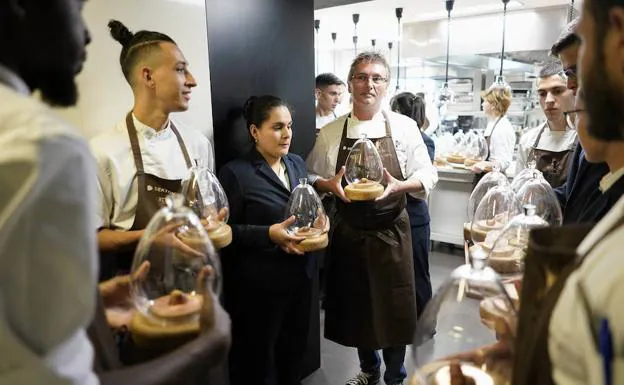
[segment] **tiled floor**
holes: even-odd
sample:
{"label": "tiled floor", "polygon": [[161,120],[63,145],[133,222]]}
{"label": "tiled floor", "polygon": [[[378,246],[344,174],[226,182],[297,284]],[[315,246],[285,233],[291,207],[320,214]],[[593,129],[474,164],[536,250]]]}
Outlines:
{"label": "tiled floor", "polygon": [[[342,385],[350,378],[359,372],[359,365],[356,353],[354,349],[344,347],[324,339],[322,341],[321,353],[322,367],[303,381],[303,385]],[[440,244],[436,244],[433,251],[430,256],[430,270],[434,292],[444,281],[453,269],[460,265],[464,262],[463,251],[458,249],[452,249],[446,246]],[[413,373],[413,365],[409,346],[405,361],[408,373]],[[323,326],[323,322],[321,322],[321,329]]]}

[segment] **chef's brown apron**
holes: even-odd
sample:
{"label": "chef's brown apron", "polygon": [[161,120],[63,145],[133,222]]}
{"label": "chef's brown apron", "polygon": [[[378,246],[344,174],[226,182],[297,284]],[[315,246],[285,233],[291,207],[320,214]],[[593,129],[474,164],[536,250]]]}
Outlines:
{"label": "chef's brown apron", "polygon": [[[569,276],[578,268],[585,258],[593,249],[595,245],[583,256],[578,256],[575,251],[594,225],[592,224],[536,229],[531,231],[525,264],[525,270],[521,293],[521,303],[519,314],[512,385],[555,385],[552,376],[552,366],[548,349],[549,326],[552,314]],[[623,217],[602,238],[624,225]],[[552,278],[547,280],[548,272]]]}
{"label": "chef's brown apron", "polygon": [[[136,169],[136,176],[138,183],[138,197],[134,221],[129,231],[144,230],[153,216],[165,203],[166,198],[169,194],[179,192],[181,188],[181,180],[174,180],[164,179],[145,172],[136,129],[131,111],[126,116],[126,124]],[[116,275],[129,273],[135,251],[134,248],[114,253],[102,253],[100,268],[100,281],[106,280]],[[171,121],[170,126],[172,131],[176,136],[188,168],[192,166],[191,160],[186,147],[180,134]]]}
{"label": "chef's brown apron", "polygon": [[568,165],[573,156],[574,151],[576,146],[576,142],[567,149],[563,151],[556,152],[538,149],[537,148],[542,135],[548,124],[546,122],[541,129],[531,149],[530,155],[527,159],[535,161],[537,170],[541,171],[545,178],[553,188],[559,187],[566,182],[568,174]]}
{"label": "chef's brown apron", "polygon": [[[486,139],[488,153],[486,157],[485,161],[490,161],[491,152],[490,149],[491,137],[496,127],[502,118],[502,116],[496,120],[496,121],[493,126],[492,131],[489,136],[485,136],[485,141]],[[472,188],[474,191],[474,189],[481,179],[485,176],[486,172],[481,172],[474,175]]]}
{"label": "chef's brown apron", "polygon": [[[378,349],[411,344],[416,321],[416,307],[410,225],[406,209],[406,194],[398,194],[381,201],[374,201],[345,203],[337,198],[333,238],[330,247],[331,256],[327,268],[327,290],[325,304],[325,337],[342,345],[367,349]],[[384,113],[386,124],[386,136],[372,141],[378,149],[383,165],[395,179],[404,180],[391,134],[388,116]],[[336,174],[346,162],[350,150],[357,139],[347,139],[348,117],[344,124],[336,166]]]}

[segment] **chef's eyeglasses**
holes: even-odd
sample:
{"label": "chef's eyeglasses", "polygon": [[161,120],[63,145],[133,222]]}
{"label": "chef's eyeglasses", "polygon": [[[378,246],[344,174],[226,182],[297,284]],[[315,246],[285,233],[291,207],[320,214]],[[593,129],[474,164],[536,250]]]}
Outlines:
{"label": "chef's eyeglasses", "polygon": [[576,65],[572,65],[564,70],[564,73],[567,78],[576,79],[577,77],[577,67]]}
{"label": "chef's eyeglasses", "polygon": [[361,73],[362,74],[357,74],[352,76],[352,80],[357,83],[363,84],[368,82],[370,78],[375,85],[380,85],[384,84],[387,80],[387,79],[379,75],[369,75]]}
{"label": "chef's eyeglasses", "polygon": [[575,110],[565,111],[563,112],[566,120],[567,125],[571,128],[575,128],[576,127],[576,123],[578,120],[578,114],[581,113],[585,112],[585,109],[573,109]]}

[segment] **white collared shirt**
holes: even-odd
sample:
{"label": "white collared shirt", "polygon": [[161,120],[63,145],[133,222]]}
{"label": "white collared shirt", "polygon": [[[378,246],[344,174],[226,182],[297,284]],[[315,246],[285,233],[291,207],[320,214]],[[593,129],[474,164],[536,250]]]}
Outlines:
{"label": "white collared shirt", "polygon": [[605,234],[624,214],[624,196],[592,230],[577,249],[579,255],[585,255],[593,245],[598,244],[585,260],[578,270],[570,275],[553,313],[549,327],[549,338],[548,347],[553,369],[553,377],[557,385],[604,384],[602,360],[593,341],[592,331],[579,294],[578,285],[582,284],[593,316],[599,319],[605,317],[609,320],[613,341],[613,348],[615,357],[613,384],[624,384],[624,260],[622,252],[622,246],[624,238],[624,228],[620,228],[605,238]]}
{"label": "white collared shirt", "polygon": [[498,162],[503,172],[510,166],[512,161],[516,142],[516,135],[512,125],[507,117],[504,115],[496,125],[498,118],[492,119],[489,122],[484,133],[484,137],[490,137],[489,142],[490,142],[489,149],[490,155],[489,160]]}
{"label": "white collared shirt", "polygon": [[610,172],[608,173],[601,179],[599,187],[601,191],[603,193],[607,191],[623,176],[624,176],[624,167],[614,172]]}
{"label": "white collared shirt", "polygon": [[567,129],[563,131],[552,131],[545,121],[542,125],[531,129],[525,132],[520,139],[516,167],[516,173],[526,168],[529,156],[540,132],[544,127],[543,135],[540,138],[539,142],[535,148],[541,150],[553,152],[562,152],[568,150],[573,149],[577,139],[577,132],[573,129]]}
{"label": "white collared shirt", "polygon": [[[385,119],[380,111],[369,121],[361,121],[354,117],[349,118],[345,115],[340,117],[323,128],[318,135],[313,149],[306,160],[309,178],[312,185],[320,177],[327,179],[335,176],[335,172],[344,123],[348,118],[347,133],[347,138],[359,138],[361,134],[366,134],[368,138],[373,139],[386,136]],[[424,191],[410,194],[417,198],[424,199],[438,181],[437,170],[432,164],[416,122],[408,117],[394,112],[388,111],[389,124],[399,163],[403,175],[406,179],[418,179],[424,187]]]}
{"label": "white collared shirt", "polygon": [[28,88],[22,80],[6,68],[0,67],[0,184],[0,294],[0,384],[65,384],[96,385],[98,381],[92,370],[93,349],[84,331],[94,314],[98,261],[95,235],[91,226],[95,218],[92,203],[95,199],[95,163],[86,143],[76,132],[47,106],[30,97]]}
{"label": "white collared shirt", "polygon": [[[138,199],[138,183],[135,164],[124,117],[117,125],[95,137],[90,142],[91,148],[97,160],[98,170],[99,199],[95,200],[98,215],[98,219],[95,224],[96,229],[104,228],[128,230],[133,226]],[[164,179],[185,179],[190,173],[176,136],[168,124],[166,128],[158,131],[142,123],[133,116],[145,172]],[[214,162],[211,146],[206,138],[196,130],[183,128],[177,121],[173,123],[181,135],[192,163],[198,158],[212,170]]]}
{"label": "white collared shirt", "polygon": [[332,114],[325,116],[316,115],[316,129],[319,130],[336,119],[337,118],[334,112]]}

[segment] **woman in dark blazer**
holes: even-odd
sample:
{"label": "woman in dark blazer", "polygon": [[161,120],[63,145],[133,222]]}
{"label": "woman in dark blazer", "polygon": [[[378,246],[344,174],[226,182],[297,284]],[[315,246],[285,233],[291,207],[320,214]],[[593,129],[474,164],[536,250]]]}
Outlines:
{"label": "woman in dark blazer", "polygon": [[287,227],[294,222],[294,216],[285,220],[286,206],[292,191],[301,178],[307,178],[306,165],[300,156],[288,153],[293,131],[291,114],[285,102],[275,96],[251,97],[245,104],[244,113],[253,147],[246,156],[224,165],[219,172],[219,179],[228,197],[231,212],[229,222],[233,231],[233,243],[221,252],[224,275],[224,294],[225,306],[232,319],[232,346],[230,354],[230,385],[289,385],[300,384],[300,380],[310,320],[312,276],[317,265],[313,254],[303,254],[296,249],[295,244],[302,239],[288,234]]}
{"label": "woman in dark blazer", "polygon": [[[419,318],[432,296],[432,290],[429,266],[430,230],[430,220],[427,202],[423,200],[414,198],[408,194],[407,197],[407,210],[410,220],[412,243],[414,267],[417,307],[417,314]],[[423,140],[427,148],[430,159],[433,162],[435,154],[435,145],[433,140],[422,131],[426,123],[425,108],[425,103],[422,97],[408,92],[397,94],[391,101],[391,109],[395,112],[405,115],[416,121],[421,131],[414,135],[422,135]]]}

